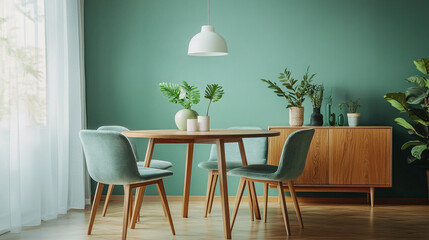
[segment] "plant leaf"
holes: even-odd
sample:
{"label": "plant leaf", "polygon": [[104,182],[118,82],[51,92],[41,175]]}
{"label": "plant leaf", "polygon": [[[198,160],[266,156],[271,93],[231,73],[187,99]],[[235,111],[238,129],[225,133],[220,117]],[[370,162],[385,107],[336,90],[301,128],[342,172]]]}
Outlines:
{"label": "plant leaf", "polygon": [[412,84],[416,85],[418,87],[423,87],[427,86],[428,82],[424,77],[420,76],[419,76],[415,75],[417,76],[412,76],[407,78],[406,81],[407,81]]}
{"label": "plant leaf", "polygon": [[425,143],[424,145],[420,145],[414,146],[411,150],[411,152],[412,156],[418,159],[421,159],[421,156],[424,150],[425,151],[427,149],[427,145]]}
{"label": "plant leaf", "polygon": [[424,100],[427,95],[426,93],[428,89],[425,87],[409,87],[405,92],[406,99],[408,104],[420,104],[424,103]]}
{"label": "plant leaf", "polygon": [[406,129],[410,130],[413,133],[419,136],[424,138],[424,136],[418,133],[412,125],[408,123],[405,119],[398,117],[399,118],[395,118],[394,121],[399,125],[405,128]]}
{"label": "plant leaf", "polygon": [[407,159],[408,164],[410,164],[417,160],[418,160],[418,159],[412,156],[409,156]]}
{"label": "plant leaf", "polygon": [[396,93],[388,93],[384,96],[385,100],[389,102],[393,107],[397,109],[401,112],[406,112],[408,107],[408,105],[406,101],[406,97],[404,93],[398,92]]}
{"label": "plant leaf", "polygon": [[425,143],[419,140],[411,140],[407,142],[402,145],[401,150],[405,150],[407,148],[411,146],[421,145],[425,145]]}
{"label": "plant leaf", "polygon": [[261,79],[261,81],[266,82],[268,84],[268,88],[273,89],[277,96],[281,97],[285,97],[288,101],[288,97],[287,97],[285,92],[275,83],[269,80]]}
{"label": "plant leaf", "polygon": [[417,69],[418,70],[424,74],[429,75],[429,58],[423,58],[413,61]]}
{"label": "plant leaf", "polygon": [[181,99],[180,97],[182,90],[181,92],[181,88],[178,84],[172,83],[168,83],[164,82],[159,84],[161,93],[166,97],[168,98],[170,102],[175,103],[179,103],[180,99]]}
{"label": "plant leaf", "polygon": [[212,101],[212,102],[216,102],[220,100],[222,97],[224,93],[223,87],[217,84],[209,84],[208,86],[207,84],[205,91],[205,95],[204,97]]}

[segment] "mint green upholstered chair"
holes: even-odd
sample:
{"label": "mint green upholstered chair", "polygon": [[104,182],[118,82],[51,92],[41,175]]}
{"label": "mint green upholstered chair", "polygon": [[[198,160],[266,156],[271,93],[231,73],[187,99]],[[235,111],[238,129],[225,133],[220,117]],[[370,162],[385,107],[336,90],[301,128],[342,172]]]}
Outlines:
{"label": "mint green upholstered chair", "polygon": [[254,181],[264,183],[264,197],[265,201],[264,206],[264,222],[266,222],[267,212],[268,184],[272,184],[277,186],[279,199],[281,204],[282,212],[287,234],[290,235],[290,229],[286,205],[284,195],[283,182],[287,182],[289,190],[293,199],[295,208],[300,226],[302,230],[304,226],[302,220],[298,202],[294,188],[293,181],[300,176],[304,169],[308,152],[314,133],[315,129],[304,129],[293,132],[287,139],[284,145],[278,166],[255,164],[233,169],[227,174],[234,176],[239,176],[241,177],[237,193],[234,212],[232,217],[231,228],[233,227],[239,206],[245,187],[245,181]]}
{"label": "mint green upholstered chair", "polygon": [[[150,166],[148,166],[152,168],[163,169],[168,169],[172,167],[173,165],[172,163],[167,161],[154,159],[151,159]],[[139,167],[143,167],[144,165],[144,158],[142,162],[141,160],[142,160],[138,153],[137,149],[137,145],[134,138],[129,138],[129,140],[132,146],[135,155],[137,160],[137,166]],[[97,129],[98,130],[106,130],[120,132],[129,131],[129,129],[125,127],[121,126],[102,126]]]}
{"label": "mint green upholstered chair", "polygon": [[[126,239],[128,225],[132,210],[132,189],[143,187],[147,185],[156,184],[160,195],[165,212],[168,218],[173,235],[175,235],[175,231],[168,204],[162,179],[173,174],[171,171],[151,168],[138,168],[136,162],[132,147],[128,139],[120,133],[113,131],[91,130],[81,130],[79,134],[85,155],[88,171],[92,179],[97,182],[97,188],[93,202],[88,230],[88,235],[90,235],[92,230],[97,208],[100,200],[104,184],[119,185],[123,185],[125,193],[124,196],[124,208],[123,221],[122,240]],[[132,221],[136,220],[136,207],[133,213]]]}
{"label": "mint green upholstered chair", "polygon": [[[171,162],[160,160],[152,159],[149,166],[150,168],[163,169],[168,169],[172,167],[173,166]],[[129,138],[130,143],[131,143],[134,154],[137,160],[137,163],[138,168],[143,168],[144,166],[144,162],[142,161],[138,161],[140,159],[138,153],[137,149],[137,145],[134,138]],[[121,126],[102,126],[96,130],[113,131],[120,133],[121,133],[125,131],[129,131],[129,129],[125,127]],[[108,191],[105,200],[104,207],[102,213],[103,218],[107,212],[108,207],[110,200],[114,187],[112,184],[108,186]]]}
{"label": "mint green upholstered chair", "polygon": [[[214,197],[215,189],[217,183],[218,175],[217,148],[214,143],[211,148],[209,160],[204,162],[200,162],[197,166],[203,169],[207,169],[209,171],[207,188],[205,210],[205,217],[207,217],[207,214],[211,212]],[[248,164],[266,164],[267,160],[267,138],[248,138],[243,140],[244,145]],[[225,143],[225,151],[226,167],[227,171],[235,168],[242,167],[242,161],[240,151],[237,143]],[[262,130],[262,128],[256,127],[232,127],[228,129],[233,129]],[[253,218],[253,214],[251,214],[252,220]]]}

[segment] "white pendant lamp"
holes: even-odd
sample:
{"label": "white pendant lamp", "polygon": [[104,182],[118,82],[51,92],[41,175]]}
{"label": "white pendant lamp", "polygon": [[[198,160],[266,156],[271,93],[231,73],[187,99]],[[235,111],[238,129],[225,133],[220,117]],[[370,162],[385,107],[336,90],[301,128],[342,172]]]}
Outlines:
{"label": "white pendant lamp", "polygon": [[208,0],[208,25],[203,25],[200,33],[196,34],[191,40],[189,44],[188,51],[188,55],[193,56],[221,56],[228,55],[228,52],[226,43],[222,36],[221,36],[214,31],[214,27],[210,23],[210,0]]}

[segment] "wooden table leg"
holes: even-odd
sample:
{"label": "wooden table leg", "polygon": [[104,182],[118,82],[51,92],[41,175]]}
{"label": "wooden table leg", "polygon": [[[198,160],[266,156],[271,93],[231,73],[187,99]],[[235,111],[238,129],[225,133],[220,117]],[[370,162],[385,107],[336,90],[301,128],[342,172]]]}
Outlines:
{"label": "wooden table leg", "polygon": [[224,140],[220,139],[219,138],[216,142],[217,146],[217,151],[219,178],[220,185],[221,203],[223,215],[224,235],[226,239],[231,239],[230,217],[229,208],[228,196],[227,183],[226,171],[225,154],[225,149]]}
{"label": "wooden table leg", "polygon": [[146,154],[145,156],[144,167],[149,167],[150,165],[151,160],[153,155],[154,146],[155,144],[155,140],[152,138],[150,138],[148,144]]}
{"label": "wooden table leg", "polygon": [[193,156],[194,144],[190,142],[187,146],[187,154],[186,159],[185,176],[184,184],[183,201],[183,208],[182,217],[187,219],[188,215],[189,200],[190,188],[191,178],[192,166]]}
{"label": "wooden table leg", "polygon": [[[248,185],[250,194],[252,194],[252,197],[251,197],[253,204],[253,211],[255,215],[255,218],[259,220],[261,219],[261,216],[258,202],[254,182],[249,182],[249,185]],[[248,166],[247,159],[245,152],[244,144],[242,139],[241,138],[238,142],[239,147],[243,166]]]}

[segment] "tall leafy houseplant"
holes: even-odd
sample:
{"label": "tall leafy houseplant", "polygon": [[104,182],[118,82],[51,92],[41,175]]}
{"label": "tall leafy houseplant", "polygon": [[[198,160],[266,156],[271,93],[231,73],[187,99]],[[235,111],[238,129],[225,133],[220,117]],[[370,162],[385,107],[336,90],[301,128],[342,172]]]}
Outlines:
{"label": "tall leafy houseplant", "polygon": [[190,108],[194,105],[200,103],[200,92],[197,87],[190,85],[185,81],[181,83],[183,84],[169,83],[164,82],[159,84],[161,93],[166,97],[173,103],[183,105],[184,109],[178,111],[175,116],[175,122],[178,128],[183,131],[187,130],[187,119],[197,119],[198,113]]}
{"label": "tall leafy houseplant", "polygon": [[429,58],[423,58],[414,61],[416,68],[425,76],[417,75],[409,77],[405,80],[414,85],[415,86],[409,88],[404,92],[387,93],[384,97],[394,108],[398,109],[400,114],[405,113],[409,119],[408,121],[401,117],[397,117],[394,121],[401,126],[408,130],[408,133],[413,136],[413,139],[406,142],[402,145],[401,149],[404,150],[411,147],[411,154],[408,158],[408,163],[412,163],[414,162],[426,169],[426,171],[428,182],[428,192],[429,190],[429,127],[429,78]]}
{"label": "tall leafy houseplant", "polygon": [[286,67],[283,73],[280,73],[280,76],[278,78],[281,84],[285,89],[284,91],[278,84],[270,80],[262,79],[260,80],[268,84],[268,88],[273,89],[275,94],[280,97],[285,98],[288,103],[287,108],[289,108],[289,122],[291,126],[302,126],[303,122],[304,109],[302,105],[304,101],[307,94],[312,86],[311,83],[313,79],[316,74],[309,74],[309,66],[306,72],[303,77],[304,78],[300,81],[292,77],[291,78],[291,73]]}

